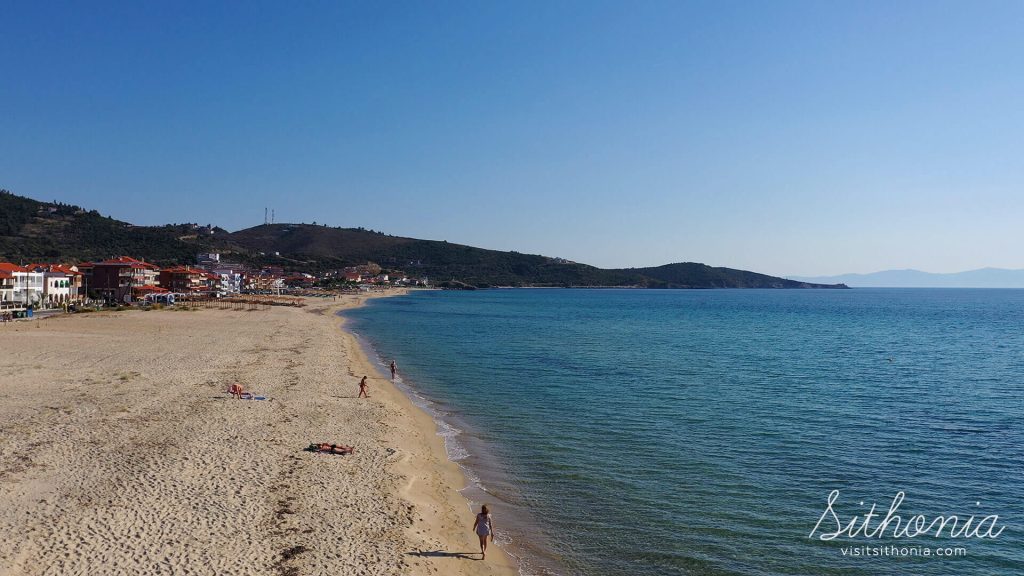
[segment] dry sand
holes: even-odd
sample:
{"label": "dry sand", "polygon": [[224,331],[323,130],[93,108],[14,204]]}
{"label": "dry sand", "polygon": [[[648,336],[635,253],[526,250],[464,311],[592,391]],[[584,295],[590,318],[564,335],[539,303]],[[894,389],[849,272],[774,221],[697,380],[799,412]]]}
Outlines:
{"label": "dry sand", "polygon": [[[486,561],[480,561],[468,503],[457,491],[466,482],[457,466],[448,461],[433,421],[376,372],[333,311],[357,304],[366,296],[346,296],[336,302],[311,299],[306,307],[261,310],[133,311],[84,314],[0,326],[0,576],[138,574],[283,575],[438,575],[517,574],[510,560],[493,545]],[[303,452],[311,442],[355,444],[358,452],[350,457]],[[222,392],[234,381],[269,397],[268,401],[236,401]],[[370,399],[356,399],[358,376],[370,375]]]}

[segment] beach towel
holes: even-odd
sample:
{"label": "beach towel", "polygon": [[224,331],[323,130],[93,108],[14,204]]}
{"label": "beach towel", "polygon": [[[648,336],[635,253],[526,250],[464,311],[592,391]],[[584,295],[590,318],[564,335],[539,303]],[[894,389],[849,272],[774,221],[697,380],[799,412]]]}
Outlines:
{"label": "beach towel", "polygon": [[[240,395],[242,400],[265,400],[269,399],[265,396],[248,392],[244,392]],[[227,392],[228,396],[234,396],[234,394]]]}

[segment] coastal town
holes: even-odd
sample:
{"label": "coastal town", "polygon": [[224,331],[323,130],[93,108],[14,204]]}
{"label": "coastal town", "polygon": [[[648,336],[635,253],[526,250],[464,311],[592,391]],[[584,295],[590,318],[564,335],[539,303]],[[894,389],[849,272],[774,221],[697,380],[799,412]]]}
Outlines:
{"label": "coastal town", "polygon": [[332,288],[352,291],[391,287],[429,286],[427,278],[410,278],[401,273],[383,271],[380,266],[372,262],[317,274],[285,271],[281,266],[254,267],[221,259],[218,253],[197,254],[196,264],[163,266],[128,256],[118,256],[103,260],[70,264],[64,263],[31,263],[23,265],[0,261],[0,313],[6,318],[32,317],[36,311],[57,310],[72,312],[84,306],[111,306],[161,304],[173,304],[178,301],[222,298],[242,294],[300,294]]}

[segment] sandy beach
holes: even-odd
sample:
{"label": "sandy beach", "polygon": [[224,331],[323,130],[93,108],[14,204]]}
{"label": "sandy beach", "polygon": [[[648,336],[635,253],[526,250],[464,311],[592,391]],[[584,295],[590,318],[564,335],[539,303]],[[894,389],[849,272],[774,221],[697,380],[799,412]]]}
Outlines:
{"label": "sandy beach", "polygon": [[[275,307],[256,311],[217,309],[102,312],[0,326],[0,576],[133,574],[300,575],[509,575],[518,573],[506,555],[492,545],[486,561],[480,561],[469,503],[457,492],[466,482],[459,468],[448,460],[433,421],[376,371],[334,311],[361,303],[368,295],[309,300],[304,308]],[[304,452],[313,441],[355,445],[358,452],[348,456]],[[269,398],[265,401],[237,401],[223,392],[234,381]],[[359,376],[368,375],[370,399],[356,399]]]}

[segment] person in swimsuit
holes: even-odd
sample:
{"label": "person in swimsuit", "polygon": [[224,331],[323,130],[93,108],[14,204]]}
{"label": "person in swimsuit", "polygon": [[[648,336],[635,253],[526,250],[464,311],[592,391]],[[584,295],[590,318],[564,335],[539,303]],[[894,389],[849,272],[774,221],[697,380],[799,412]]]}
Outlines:
{"label": "person in swimsuit", "polygon": [[242,399],[243,394],[247,394],[246,393],[241,385],[237,383],[233,383],[229,388],[228,392],[233,395],[237,399]]}
{"label": "person in swimsuit", "polygon": [[493,533],[494,533],[492,521],[487,505],[482,505],[481,510],[476,516],[473,528],[479,538],[482,560],[486,558],[487,538],[490,537],[493,543]]}
{"label": "person in swimsuit", "polygon": [[355,446],[341,445],[322,443],[316,446],[320,452],[326,452],[335,454],[348,455],[355,452]]}
{"label": "person in swimsuit", "polygon": [[397,367],[396,363],[393,359],[390,364],[391,378],[393,382],[395,378],[397,371]]}
{"label": "person in swimsuit", "polygon": [[368,398],[367,387],[367,376],[364,376],[359,384],[359,393],[357,397],[364,397]]}

